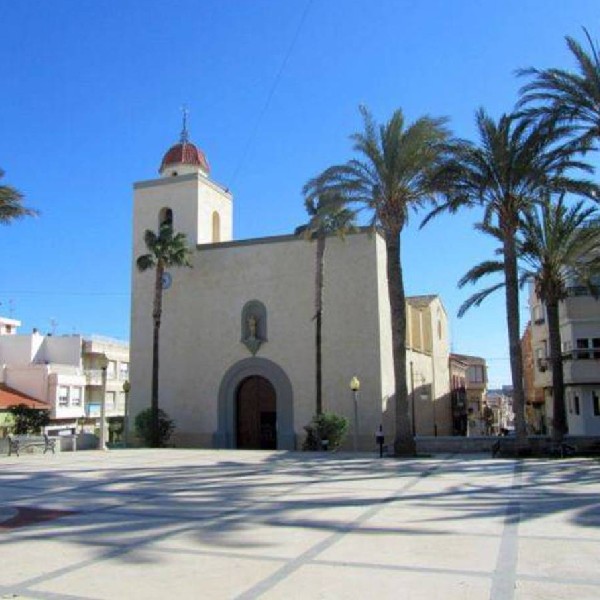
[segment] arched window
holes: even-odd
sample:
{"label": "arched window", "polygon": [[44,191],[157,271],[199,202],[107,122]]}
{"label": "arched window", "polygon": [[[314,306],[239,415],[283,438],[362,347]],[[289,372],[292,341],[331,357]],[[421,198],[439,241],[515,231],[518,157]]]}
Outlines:
{"label": "arched window", "polygon": [[212,214],[212,242],[217,243],[221,241],[220,228],[220,214],[215,210]]}
{"label": "arched window", "polygon": [[159,213],[159,228],[165,224],[173,226],[173,210],[167,207],[163,207]]}

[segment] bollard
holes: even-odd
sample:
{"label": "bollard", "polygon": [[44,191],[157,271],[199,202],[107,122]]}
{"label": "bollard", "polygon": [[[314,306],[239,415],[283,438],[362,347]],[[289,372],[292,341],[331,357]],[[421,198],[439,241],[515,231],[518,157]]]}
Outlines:
{"label": "bollard", "polygon": [[384,435],[383,432],[382,425],[380,425],[378,430],[376,432],[376,442],[379,446],[380,458],[384,457],[383,456]]}

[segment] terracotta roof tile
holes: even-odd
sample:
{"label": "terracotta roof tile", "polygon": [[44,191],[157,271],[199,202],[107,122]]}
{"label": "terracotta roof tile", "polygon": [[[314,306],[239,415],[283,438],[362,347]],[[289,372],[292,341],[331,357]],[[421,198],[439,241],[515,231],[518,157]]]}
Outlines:
{"label": "terracotta roof tile", "polygon": [[211,170],[210,169],[205,154],[193,144],[189,142],[180,142],[169,149],[163,157],[159,171],[162,171],[167,165],[180,164],[197,165],[207,173]]}
{"label": "terracotta roof tile", "polygon": [[49,405],[45,402],[36,399],[26,394],[20,392],[9,387],[4,384],[0,384],[0,409],[6,409],[14,405],[24,404],[30,408],[49,409]]}

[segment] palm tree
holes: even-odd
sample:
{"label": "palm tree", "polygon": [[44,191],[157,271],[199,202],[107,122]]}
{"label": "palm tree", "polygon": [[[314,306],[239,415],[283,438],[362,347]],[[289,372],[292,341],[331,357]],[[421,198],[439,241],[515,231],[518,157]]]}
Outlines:
{"label": "palm tree", "polygon": [[560,328],[559,323],[559,303],[567,297],[567,284],[573,280],[586,284],[596,294],[591,278],[600,272],[600,228],[599,213],[594,207],[585,207],[582,200],[569,208],[564,203],[562,194],[556,203],[546,197],[539,209],[525,214],[519,237],[519,251],[525,267],[522,277],[533,281],[537,295],[546,307],[548,322],[550,359],[552,371],[553,401],[553,438],[559,443],[568,429],[565,406]]}
{"label": "palm tree", "polygon": [[[11,186],[7,185],[0,185],[0,223],[7,224],[13,220],[27,216],[34,216],[38,214],[36,210],[27,208],[22,205],[23,196],[18,190]],[[0,168],[0,180],[4,175],[4,171]]]}
{"label": "palm tree", "polygon": [[315,363],[316,385],[316,414],[320,415],[323,410],[322,393],[322,322],[324,275],[324,259],[327,236],[335,234],[341,237],[355,229],[355,213],[344,206],[344,200],[339,196],[323,196],[306,200],[305,205],[310,219],[307,224],[298,228],[296,233],[302,233],[308,240],[316,240],[315,296],[315,313],[313,318],[315,322]]}
{"label": "palm tree", "polygon": [[352,135],[353,147],[358,156],[344,164],[330,167],[305,184],[303,191],[309,202],[324,194],[340,194],[350,205],[357,205],[372,212],[371,223],[380,229],[386,246],[388,291],[391,310],[392,347],[394,364],[396,429],[394,444],[396,455],[412,455],[416,452],[409,415],[406,373],[406,307],[401,262],[401,232],[407,223],[410,210],[418,208],[433,197],[434,189],[430,186],[429,172],[442,156],[444,143],[450,135],[445,126],[447,119],[424,117],[407,126],[401,110],[395,111],[388,122],[378,126],[366,107],[360,107],[365,129]]}
{"label": "palm tree", "polygon": [[[496,122],[481,109],[476,114],[479,137],[479,145],[464,140],[454,145],[449,158],[436,175],[438,186],[444,189],[443,200],[428,216],[423,223],[444,211],[455,212],[462,207],[483,206],[484,212],[480,229],[497,237],[502,243],[502,270],[504,274],[506,313],[508,331],[516,431],[519,447],[527,444],[524,409],[523,373],[521,356],[519,312],[519,288],[517,264],[517,244],[516,235],[521,217],[530,210],[532,205],[542,192],[570,191],[592,198],[599,190],[592,182],[574,179],[564,174],[579,169],[589,173],[593,170],[590,166],[573,158],[573,149],[559,145],[568,134],[570,128],[546,122],[535,123],[527,119],[505,114]],[[488,266],[497,270],[498,264]],[[470,305],[479,304],[475,299]]]}
{"label": "palm tree", "polygon": [[185,234],[179,233],[175,234],[171,224],[167,222],[162,224],[157,234],[151,230],[146,230],[144,237],[145,244],[149,252],[138,257],[136,263],[139,271],[143,272],[149,269],[155,269],[154,299],[152,316],[153,320],[152,378],[151,401],[153,447],[160,447],[158,394],[159,386],[159,334],[161,322],[162,308],[163,280],[166,269],[170,267],[192,267],[190,260],[191,252],[187,245]]}
{"label": "palm tree", "polygon": [[559,120],[572,126],[580,144],[586,147],[600,140],[600,49],[593,42],[587,30],[583,28],[590,48],[588,53],[575,39],[566,36],[566,42],[577,63],[577,73],[555,68],[544,69],[530,68],[517,70],[519,76],[531,77],[531,81],[522,87],[520,91],[521,97],[518,104],[528,116]]}

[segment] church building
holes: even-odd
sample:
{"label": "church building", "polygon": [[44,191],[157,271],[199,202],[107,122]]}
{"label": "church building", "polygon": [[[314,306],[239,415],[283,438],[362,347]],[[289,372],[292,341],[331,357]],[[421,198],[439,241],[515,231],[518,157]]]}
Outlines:
{"label": "church building", "polygon": [[[193,268],[170,269],[163,279],[163,309],[160,333],[159,405],[176,423],[171,442],[180,447],[271,449],[301,449],[305,427],[315,414],[315,243],[294,234],[245,240],[233,240],[233,196],[227,189],[210,179],[209,165],[203,152],[189,141],[185,126],[180,141],[165,153],[159,170],[160,178],[134,183],[130,399],[131,427],[137,414],[151,405],[154,271],[137,272],[135,260],[145,252],[144,231],[157,231],[162,223],[170,221],[176,233],[184,233],[191,248]],[[361,230],[342,239],[331,235],[326,244],[323,302],[322,357],[324,410],[346,416],[351,423],[346,448],[352,447],[355,424],[353,398],[349,383],[355,375],[360,381],[357,422],[358,447],[365,450],[374,448],[376,431],[381,424],[388,442],[394,437],[394,382],[384,240],[372,231]],[[426,377],[433,378],[428,401],[449,400],[447,317],[438,297],[430,296],[436,307],[428,312],[435,321],[423,326],[423,319],[412,319],[420,332],[406,336],[411,358],[410,339],[418,338],[422,347],[416,360],[423,374],[416,384],[423,390]],[[423,345],[427,337],[430,351]]]}

